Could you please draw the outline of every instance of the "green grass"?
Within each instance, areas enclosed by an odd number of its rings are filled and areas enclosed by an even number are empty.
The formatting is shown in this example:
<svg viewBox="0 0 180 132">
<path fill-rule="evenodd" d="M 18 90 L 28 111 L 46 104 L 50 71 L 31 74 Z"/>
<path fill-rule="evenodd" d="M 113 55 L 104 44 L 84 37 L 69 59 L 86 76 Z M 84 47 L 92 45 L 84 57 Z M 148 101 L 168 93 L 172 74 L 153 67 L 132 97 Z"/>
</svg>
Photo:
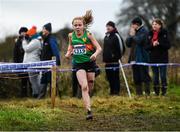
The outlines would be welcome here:
<svg viewBox="0 0 180 132">
<path fill-rule="evenodd" d="M 51 103 L 50 99 L 41 100 L 27 99 L 22 99 L 0 100 L 0 130 L 4 131 L 7 130 L 18 130 L 22 131 L 29 130 L 107 130 L 144 130 L 180 130 L 180 86 L 170 86 L 168 95 L 165 97 L 161 97 L 152 96 L 147 98 L 145 97 L 135 97 L 134 95 L 132 99 L 130 99 L 127 97 L 112 97 L 108 96 L 104 97 L 93 97 L 92 102 L 92 106 L 94 117 L 94 121 L 85 121 L 85 111 L 81 100 L 69 97 L 57 98 L 56 103 L 55 109 L 51 109 Z"/>
</svg>

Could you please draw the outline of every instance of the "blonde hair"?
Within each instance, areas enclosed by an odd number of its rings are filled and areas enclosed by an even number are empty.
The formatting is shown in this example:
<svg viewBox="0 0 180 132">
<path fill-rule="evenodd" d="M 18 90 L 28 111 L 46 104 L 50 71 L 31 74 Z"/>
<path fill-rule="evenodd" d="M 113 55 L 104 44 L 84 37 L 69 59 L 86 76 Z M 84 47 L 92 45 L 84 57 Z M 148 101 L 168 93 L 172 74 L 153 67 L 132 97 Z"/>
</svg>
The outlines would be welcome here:
<svg viewBox="0 0 180 132">
<path fill-rule="evenodd" d="M 85 26 L 85 28 L 86 28 L 92 24 L 93 22 L 92 10 L 87 10 L 85 15 L 80 17 L 76 17 L 72 20 L 72 24 L 73 24 L 75 20 L 82 20 L 82 21 Z"/>
</svg>

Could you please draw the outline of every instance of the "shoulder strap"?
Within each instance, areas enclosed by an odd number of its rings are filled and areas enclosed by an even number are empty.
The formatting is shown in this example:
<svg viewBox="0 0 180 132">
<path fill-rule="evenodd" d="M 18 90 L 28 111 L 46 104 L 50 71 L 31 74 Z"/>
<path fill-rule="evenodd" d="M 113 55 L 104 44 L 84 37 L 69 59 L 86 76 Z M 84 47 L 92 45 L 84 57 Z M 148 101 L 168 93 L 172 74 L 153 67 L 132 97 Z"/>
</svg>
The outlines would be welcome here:
<svg viewBox="0 0 180 132">
<path fill-rule="evenodd" d="M 124 43 L 122 39 L 118 33 L 115 33 L 115 34 L 117 37 L 119 41 L 119 43 L 121 55 L 123 55 L 125 51 L 125 48 Z"/>
</svg>

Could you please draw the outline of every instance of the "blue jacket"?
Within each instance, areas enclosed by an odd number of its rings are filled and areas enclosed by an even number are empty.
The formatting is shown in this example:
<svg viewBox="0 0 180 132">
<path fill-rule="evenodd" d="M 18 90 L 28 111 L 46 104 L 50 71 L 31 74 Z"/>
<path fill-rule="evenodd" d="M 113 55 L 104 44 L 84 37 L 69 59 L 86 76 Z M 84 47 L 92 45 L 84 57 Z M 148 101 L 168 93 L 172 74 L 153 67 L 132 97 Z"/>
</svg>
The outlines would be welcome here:
<svg viewBox="0 0 180 132">
<path fill-rule="evenodd" d="M 59 65 L 60 65 L 60 53 L 57 41 L 55 37 L 54 38 L 51 34 L 49 35 L 44 39 L 42 51 L 41 56 L 41 60 L 51 60 L 53 56 L 56 56 L 56 64 Z"/>
<path fill-rule="evenodd" d="M 126 43 L 127 47 L 131 48 L 130 52 L 129 61 L 129 62 L 134 61 L 137 63 L 143 62 L 147 62 L 145 63 L 149 62 L 149 54 L 146 50 L 146 47 L 148 43 L 148 32 L 143 26 L 139 28 L 136 32 L 135 36 L 130 36 L 126 39 Z"/>
</svg>

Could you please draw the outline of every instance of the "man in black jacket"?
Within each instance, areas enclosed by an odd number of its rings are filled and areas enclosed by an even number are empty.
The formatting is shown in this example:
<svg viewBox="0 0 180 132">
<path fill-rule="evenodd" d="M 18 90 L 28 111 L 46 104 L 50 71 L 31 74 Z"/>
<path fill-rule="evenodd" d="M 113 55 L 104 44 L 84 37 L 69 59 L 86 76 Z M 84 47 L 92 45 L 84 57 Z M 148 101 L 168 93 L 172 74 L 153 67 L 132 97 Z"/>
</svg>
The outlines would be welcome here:
<svg viewBox="0 0 180 132">
<path fill-rule="evenodd" d="M 23 48 L 22 47 L 22 41 L 25 36 L 25 35 L 28 30 L 26 27 L 21 27 L 19 30 L 19 35 L 15 42 L 15 44 L 13 52 L 13 59 L 15 63 L 21 63 L 23 62 L 24 52 Z M 18 75 L 21 79 L 22 77 L 21 82 L 21 95 L 19 96 L 23 97 L 27 97 L 27 95 L 28 83 L 30 86 L 28 75 L 27 73 L 22 73 Z"/>
<path fill-rule="evenodd" d="M 51 23 L 48 23 L 43 26 L 42 34 L 43 38 L 43 43 L 41 57 L 41 61 L 50 60 L 52 60 L 52 57 L 55 56 L 56 58 L 56 65 L 59 66 L 60 66 L 60 53 L 57 41 L 55 37 L 51 34 L 52 30 L 52 28 Z M 50 82 L 51 85 L 51 72 L 46 72 L 42 74 L 41 83 L 42 84 L 44 85 L 38 98 L 40 99 L 45 97 L 47 89 L 47 87 Z"/>
<path fill-rule="evenodd" d="M 111 21 L 109 21 L 106 25 L 107 32 L 105 37 L 104 40 L 103 57 L 103 62 L 105 62 L 106 74 L 108 80 L 110 85 L 110 94 L 113 95 L 119 95 L 120 91 L 120 86 L 119 69 L 119 64 L 118 62 L 119 60 L 122 56 L 124 54 L 125 48 L 123 40 L 117 30 L 115 26 L 115 23 Z"/>
</svg>

